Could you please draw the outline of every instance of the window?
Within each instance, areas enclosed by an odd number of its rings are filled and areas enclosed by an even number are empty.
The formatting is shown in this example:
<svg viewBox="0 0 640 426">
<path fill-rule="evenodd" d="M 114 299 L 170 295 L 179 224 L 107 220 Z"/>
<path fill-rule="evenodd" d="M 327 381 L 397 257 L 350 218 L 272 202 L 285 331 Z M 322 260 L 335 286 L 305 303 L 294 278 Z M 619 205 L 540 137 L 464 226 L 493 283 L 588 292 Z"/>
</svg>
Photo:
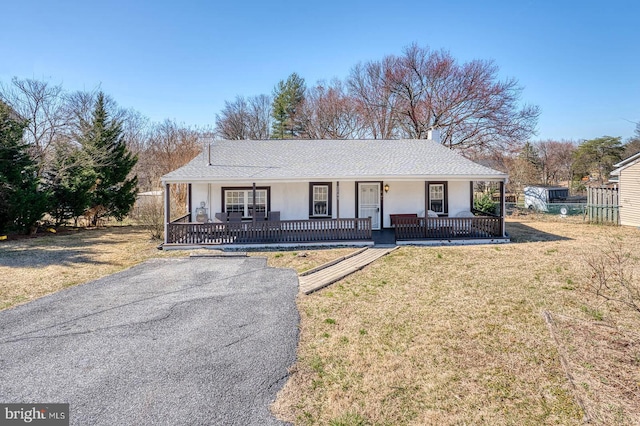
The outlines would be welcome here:
<svg viewBox="0 0 640 426">
<path fill-rule="evenodd" d="M 309 209 L 309 217 L 331 217 L 331 183 L 310 183 L 310 193 L 309 198 L 310 202 Z"/>
<path fill-rule="evenodd" d="M 239 212 L 241 213 L 243 218 L 252 218 L 254 205 L 253 194 L 253 188 L 231 188 L 227 189 L 223 188 L 223 193 L 224 211 L 228 213 Z M 255 190 L 256 196 L 255 205 L 257 216 L 255 217 L 266 217 L 268 210 L 268 198 L 269 200 L 268 188 L 261 188 Z"/>
<path fill-rule="evenodd" d="M 440 215 L 443 215 L 447 214 L 448 207 L 447 204 L 447 186 L 445 182 L 440 182 L 436 183 L 427 183 L 428 209 Z"/>
</svg>

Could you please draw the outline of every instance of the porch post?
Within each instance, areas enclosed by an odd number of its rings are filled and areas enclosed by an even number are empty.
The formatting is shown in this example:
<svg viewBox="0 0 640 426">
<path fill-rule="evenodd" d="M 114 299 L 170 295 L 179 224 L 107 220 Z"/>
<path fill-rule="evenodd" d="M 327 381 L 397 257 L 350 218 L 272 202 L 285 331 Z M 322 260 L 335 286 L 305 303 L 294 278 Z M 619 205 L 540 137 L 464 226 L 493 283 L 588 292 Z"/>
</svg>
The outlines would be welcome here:
<svg viewBox="0 0 640 426">
<path fill-rule="evenodd" d="M 192 184 L 188 182 L 187 202 L 187 206 L 189 217 L 189 222 L 193 222 L 192 211 Z"/>
<path fill-rule="evenodd" d="M 336 184 L 336 218 L 339 219 L 340 219 L 340 215 L 339 211 L 340 203 L 339 205 L 340 199 L 340 192 L 339 181 L 337 181 Z"/>
<path fill-rule="evenodd" d="M 470 207 L 469 211 L 473 212 L 474 208 L 474 181 L 470 181 Z"/>
<path fill-rule="evenodd" d="M 252 217 L 252 221 L 255 222 L 256 220 L 256 213 L 257 215 L 256 208 L 256 185 L 254 181 L 253 186 L 253 207 L 252 205 L 253 210 Z"/>
<path fill-rule="evenodd" d="M 164 227 L 164 242 L 168 244 L 168 225 L 170 221 L 170 185 L 168 182 L 165 186 L 165 190 L 164 211 L 165 220 Z"/>
<path fill-rule="evenodd" d="M 504 180 L 500 182 L 500 215 L 501 219 L 500 224 L 500 232 L 503 238 L 506 237 L 505 232 L 505 182 Z"/>
</svg>

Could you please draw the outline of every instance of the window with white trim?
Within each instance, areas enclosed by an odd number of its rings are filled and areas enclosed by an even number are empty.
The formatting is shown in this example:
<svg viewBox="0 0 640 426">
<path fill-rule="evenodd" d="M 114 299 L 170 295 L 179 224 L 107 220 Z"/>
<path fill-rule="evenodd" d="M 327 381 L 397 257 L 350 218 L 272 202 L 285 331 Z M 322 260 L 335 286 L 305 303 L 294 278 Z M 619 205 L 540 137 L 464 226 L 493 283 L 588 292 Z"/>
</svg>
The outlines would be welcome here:
<svg viewBox="0 0 640 426">
<path fill-rule="evenodd" d="M 431 183 L 428 185 L 429 203 L 429 210 L 439 214 L 447 214 L 446 191 L 446 185 L 443 183 Z"/>
<path fill-rule="evenodd" d="M 224 191 L 224 209 L 226 213 L 240 212 L 243 218 L 252 218 L 254 205 L 253 198 L 253 189 L 228 189 Z M 255 206 L 257 214 L 257 217 L 266 217 L 268 209 L 267 202 L 268 197 L 266 189 L 256 189 L 256 195 Z"/>
<path fill-rule="evenodd" d="M 331 183 L 310 183 L 309 200 L 309 217 L 331 217 Z"/>
</svg>

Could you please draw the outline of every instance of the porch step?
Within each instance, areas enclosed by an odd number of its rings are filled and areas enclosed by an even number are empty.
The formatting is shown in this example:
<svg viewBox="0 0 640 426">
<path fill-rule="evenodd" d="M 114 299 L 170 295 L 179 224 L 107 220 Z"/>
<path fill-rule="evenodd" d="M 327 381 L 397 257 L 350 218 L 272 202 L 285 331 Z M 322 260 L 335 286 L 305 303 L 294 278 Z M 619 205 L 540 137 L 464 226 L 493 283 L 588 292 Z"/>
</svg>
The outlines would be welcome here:
<svg viewBox="0 0 640 426">
<path fill-rule="evenodd" d="M 309 294 L 327 286 L 363 268 L 370 263 L 398 248 L 394 247 L 374 247 L 363 250 L 353 256 L 345 258 L 336 263 L 317 269 L 311 273 L 304 273 L 299 275 L 300 293 Z"/>
</svg>

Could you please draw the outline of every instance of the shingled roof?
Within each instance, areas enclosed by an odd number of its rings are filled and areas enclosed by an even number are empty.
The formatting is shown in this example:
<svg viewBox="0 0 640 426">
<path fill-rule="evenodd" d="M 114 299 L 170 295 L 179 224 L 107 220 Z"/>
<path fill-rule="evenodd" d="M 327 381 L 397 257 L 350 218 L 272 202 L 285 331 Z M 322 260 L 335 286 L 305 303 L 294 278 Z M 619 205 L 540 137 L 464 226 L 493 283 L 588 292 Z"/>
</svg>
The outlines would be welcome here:
<svg viewBox="0 0 640 426">
<path fill-rule="evenodd" d="M 394 179 L 399 180 L 443 180 L 468 179 L 478 180 L 505 179 L 508 175 L 476 163 L 432 140 L 225 140 L 215 140 L 210 145 L 210 155 L 208 148 L 186 165 L 163 176 L 163 182 L 188 182 L 205 181 L 228 182 L 243 180 L 255 182 L 266 181 L 307 181 L 331 179 L 338 180 Z"/>
</svg>

